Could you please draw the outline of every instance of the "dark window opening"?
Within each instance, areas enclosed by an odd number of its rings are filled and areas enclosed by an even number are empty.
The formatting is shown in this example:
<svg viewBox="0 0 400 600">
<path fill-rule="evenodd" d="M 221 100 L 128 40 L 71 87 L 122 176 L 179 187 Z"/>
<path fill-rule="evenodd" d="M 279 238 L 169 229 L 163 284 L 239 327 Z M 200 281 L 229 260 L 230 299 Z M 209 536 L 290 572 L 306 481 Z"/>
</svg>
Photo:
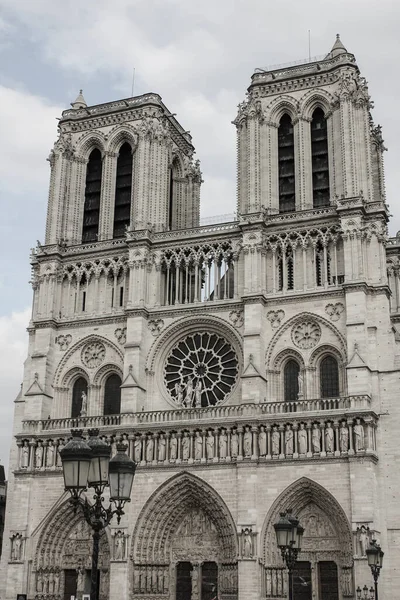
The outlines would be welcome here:
<svg viewBox="0 0 400 600">
<path fill-rule="evenodd" d="M 115 200 L 113 236 L 115 238 L 124 236 L 126 229 L 130 224 L 132 185 L 133 159 L 131 146 L 125 142 L 120 149 L 117 161 Z"/>
<path fill-rule="evenodd" d="M 339 374 L 338 363 L 336 359 L 332 356 L 327 356 L 321 361 L 320 368 L 321 396 L 321 398 L 339 397 Z"/>
<path fill-rule="evenodd" d="M 313 114 L 311 126 L 311 143 L 312 165 L 313 193 L 313 206 L 316 208 L 329 205 L 330 196 L 329 183 L 328 143 L 327 130 L 327 123 L 323 112 L 321 108 L 317 108 Z"/>
<path fill-rule="evenodd" d="M 192 596 L 192 579 L 191 575 L 193 567 L 190 562 L 178 562 L 176 569 L 176 600 L 189 600 Z"/>
<path fill-rule="evenodd" d="M 91 153 L 88 162 L 86 176 L 85 197 L 83 221 L 82 236 L 82 243 L 93 241 L 97 241 L 98 237 L 100 206 L 102 171 L 102 157 L 99 149 L 94 149 Z"/>
<path fill-rule="evenodd" d="M 120 288 L 120 295 L 119 304 L 121 308 L 123 306 L 124 294 L 124 288 L 122 285 Z"/>
<path fill-rule="evenodd" d="M 114 305 L 114 288 L 112 288 L 111 293 L 111 306 L 113 309 Z"/>
<path fill-rule="evenodd" d="M 173 176 L 173 170 L 171 167 L 169 170 L 169 197 L 168 218 L 168 222 L 169 230 L 173 229 L 172 228 L 173 218 L 173 208 L 174 202 L 173 191 L 174 187 Z"/>
<path fill-rule="evenodd" d="M 201 600 L 214 600 L 218 598 L 218 565 L 214 562 L 206 562 L 202 564 L 201 571 L 202 575 L 201 588 Z"/>
<path fill-rule="evenodd" d="M 294 359 L 290 359 L 285 365 L 284 370 L 284 402 L 294 402 L 298 400 L 299 388 L 299 378 L 300 368 L 298 363 Z"/>
<path fill-rule="evenodd" d="M 291 250 L 291 249 L 287 251 L 287 259 L 286 257 L 287 264 L 287 289 L 289 290 L 293 290 L 294 288 L 294 267 L 293 254 Z"/>
<path fill-rule="evenodd" d="M 312 587 L 311 566 L 311 562 L 302 561 L 298 561 L 295 565 L 293 572 L 293 597 L 297 600 L 312 600 Z"/>
<path fill-rule="evenodd" d="M 322 561 L 318 563 L 319 585 L 319 596 L 325 600 L 339 600 L 338 571 L 336 563 L 332 561 Z"/>
<path fill-rule="evenodd" d="M 294 148 L 294 131 L 292 121 L 288 114 L 284 114 L 281 119 L 278 131 L 278 157 L 279 179 L 279 212 L 283 213 L 295 211 L 295 171 Z"/>
<path fill-rule="evenodd" d="M 86 306 L 86 291 L 83 291 L 82 296 L 82 312 L 85 312 Z"/>
<path fill-rule="evenodd" d="M 119 414 L 121 411 L 121 378 L 115 374 L 111 374 L 107 379 L 105 384 L 104 397 L 104 415 L 110 415 Z"/>
<path fill-rule="evenodd" d="M 82 393 L 87 394 L 88 387 L 86 379 L 80 376 L 75 382 L 73 387 L 72 398 L 72 402 L 71 417 L 75 418 L 79 417 L 81 412 L 82 406 Z"/>
</svg>

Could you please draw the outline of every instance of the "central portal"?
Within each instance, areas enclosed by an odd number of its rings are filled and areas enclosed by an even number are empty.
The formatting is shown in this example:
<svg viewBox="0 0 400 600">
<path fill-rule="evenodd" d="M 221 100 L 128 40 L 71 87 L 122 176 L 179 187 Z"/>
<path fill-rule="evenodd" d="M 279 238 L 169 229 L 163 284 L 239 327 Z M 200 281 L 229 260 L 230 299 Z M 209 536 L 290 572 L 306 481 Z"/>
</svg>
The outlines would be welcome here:
<svg viewBox="0 0 400 600">
<path fill-rule="evenodd" d="M 214 562 L 205 562 L 201 564 L 193 564 L 187 561 L 182 561 L 177 564 L 176 571 L 176 600 L 217 600 L 218 596 L 218 565 Z"/>
</svg>

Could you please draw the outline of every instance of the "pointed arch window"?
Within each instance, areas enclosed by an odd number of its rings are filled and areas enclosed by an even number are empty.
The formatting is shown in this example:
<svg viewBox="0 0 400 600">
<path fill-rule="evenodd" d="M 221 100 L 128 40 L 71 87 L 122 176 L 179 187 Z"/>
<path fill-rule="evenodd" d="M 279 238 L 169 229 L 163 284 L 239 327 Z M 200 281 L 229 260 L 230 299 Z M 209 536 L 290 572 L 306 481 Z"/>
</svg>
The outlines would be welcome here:
<svg viewBox="0 0 400 600">
<path fill-rule="evenodd" d="M 183 187 L 181 167 L 179 160 L 175 157 L 169 170 L 169 195 L 168 218 L 168 225 L 170 230 L 182 228 L 183 195 Z"/>
<path fill-rule="evenodd" d="M 125 142 L 120 149 L 117 163 L 115 197 L 114 219 L 113 230 L 113 237 L 115 238 L 124 236 L 126 228 L 130 226 L 131 210 L 132 186 L 133 158 L 131 145 Z"/>
<path fill-rule="evenodd" d="M 107 379 L 105 383 L 104 394 L 104 415 L 113 415 L 121 413 L 121 378 L 116 374 L 111 374 Z"/>
<path fill-rule="evenodd" d="M 278 156 L 279 178 L 279 212 L 283 213 L 295 211 L 295 171 L 294 148 L 294 131 L 292 121 L 288 114 L 284 114 L 281 119 L 278 130 Z"/>
<path fill-rule="evenodd" d="M 330 398 L 339 396 L 339 373 L 338 362 L 335 357 L 328 355 L 321 361 L 320 368 L 320 376 L 321 394 L 321 398 Z"/>
<path fill-rule="evenodd" d="M 324 113 L 321 108 L 317 107 L 313 113 L 311 125 L 311 143 L 312 165 L 313 197 L 313 205 L 315 208 L 329 205 L 330 198 L 329 177 L 328 147 L 327 124 Z"/>
<path fill-rule="evenodd" d="M 75 382 L 73 386 L 72 396 L 72 400 L 71 417 L 75 418 L 79 417 L 81 412 L 82 406 L 82 395 L 83 393 L 87 395 L 88 387 L 87 380 L 83 377 L 79 377 Z"/>
<path fill-rule="evenodd" d="M 100 205 L 102 170 L 102 157 L 99 149 L 96 148 L 91 152 L 87 166 L 86 177 L 85 196 L 83 222 L 82 235 L 82 243 L 86 242 L 97 241 L 98 237 L 99 223 Z"/>
<path fill-rule="evenodd" d="M 298 400 L 299 388 L 299 379 L 300 367 L 297 361 L 293 359 L 289 359 L 285 365 L 284 370 L 284 402 L 294 402 Z"/>
</svg>

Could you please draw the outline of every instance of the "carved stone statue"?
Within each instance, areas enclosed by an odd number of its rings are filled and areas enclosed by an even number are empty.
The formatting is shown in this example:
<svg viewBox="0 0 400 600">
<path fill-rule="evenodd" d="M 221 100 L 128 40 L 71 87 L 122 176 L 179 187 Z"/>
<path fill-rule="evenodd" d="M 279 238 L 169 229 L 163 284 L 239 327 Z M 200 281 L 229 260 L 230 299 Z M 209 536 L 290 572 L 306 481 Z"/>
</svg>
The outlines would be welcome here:
<svg viewBox="0 0 400 600">
<path fill-rule="evenodd" d="M 195 565 L 191 573 L 192 587 L 192 592 L 191 596 L 192 600 L 198 600 L 199 598 L 199 570 L 197 566 Z"/>
<path fill-rule="evenodd" d="M 252 453 L 252 434 L 249 426 L 246 426 L 243 438 L 243 449 L 244 457 L 249 458 L 251 457 Z"/>
<path fill-rule="evenodd" d="M 81 402 L 82 400 L 80 414 L 81 417 L 85 417 L 87 414 L 87 395 L 85 391 L 82 391 L 81 396 Z"/>
<path fill-rule="evenodd" d="M 172 433 L 170 440 L 170 459 L 171 461 L 175 461 L 177 458 L 177 439 L 175 433 Z"/>
<path fill-rule="evenodd" d="M 182 460 L 187 461 L 189 460 L 190 454 L 190 439 L 188 436 L 188 432 L 184 430 L 182 441 Z"/>
<path fill-rule="evenodd" d="M 246 558 L 252 558 L 253 556 L 253 546 L 251 530 L 247 527 L 242 533 L 243 547 L 243 557 Z"/>
<path fill-rule="evenodd" d="M 299 454 L 304 455 L 307 453 L 307 432 L 305 429 L 304 423 L 300 423 L 300 427 L 298 431 L 298 450 Z"/>
<path fill-rule="evenodd" d="M 36 591 L 40 593 L 43 592 L 43 576 L 42 571 L 39 570 L 37 573 L 36 580 Z"/>
<path fill-rule="evenodd" d="M 147 462 L 151 462 L 153 461 L 154 449 L 154 441 L 153 437 L 149 433 L 148 438 L 146 444 L 146 460 Z"/>
<path fill-rule="evenodd" d="M 235 428 L 232 432 L 231 437 L 231 457 L 232 459 L 236 459 L 238 455 L 238 437 L 236 429 Z"/>
<path fill-rule="evenodd" d="M 201 407 L 201 402 L 202 386 L 202 382 L 199 378 L 198 380 L 195 387 L 195 406 L 197 407 Z"/>
<path fill-rule="evenodd" d="M 157 575 L 157 591 L 162 594 L 164 590 L 163 582 L 164 578 L 163 569 L 162 567 L 159 567 Z"/>
<path fill-rule="evenodd" d="M 195 460 L 201 460 L 202 456 L 203 442 L 201 434 L 201 432 L 197 430 L 195 433 L 194 446 Z"/>
<path fill-rule="evenodd" d="M 351 569 L 343 569 L 342 572 L 341 584 L 343 596 L 347 597 L 349 596 L 353 597 L 352 575 Z"/>
<path fill-rule="evenodd" d="M 23 445 L 21 448 L 21 468 L 26 470 L 29 466 L 29 445 L 28 440 L 24 440 Z"/>
<path fill-rule="evenodd" d="M 142 446 L 142 441 L 140 437 L 135 437 L 134 444 L 134 456 L 136 464 L 141 462 Z"/>
<path fill-rule="evenodd" d="M 62 449 L 63 449 L 65 445 L 64 443 L 64 439 L 61 439 L 58 441 L 57 452 L 56 466 L 59 467 L 61 467 L 62 466 L 61 455 L 60 453 Z"/>
<path fill-rule="evenodd" d="M 342 421 L 341 424 L 339 432 L 339 436 L 340 450 L 342 452 L 348 452 L 349 446 L 349 431 L 347 425 L 345 421 Z"/>
<path fill-rule="evenodd" d="M 13 536 L 12 540 L 11 555 L 11 560 L 14 561 L 21 561 L 22 557 L 22 535 L 18 533 Z"/>
<path fill-rule="evenodd" d="M 224 429 L 222 429 L 220 433 L 219 440 L 219 457 L 222 459 L 226 459 L 227 451 L 227 437 L 226 433 Z"/>
<path fill-rule="evenodd" d="M 356 420 L 356 425 L 354 425 L 355 446 L 355 450 L 356 452 L 363 451 L 364 449 L 364 428 L 359 417 Z"/>
<path fill-rule="evenodd" d="M 369 546 L 370 540 L 369 533 L 369 529 L 363 525 L 359 528 L 358 533 L 358 539 L 360 550 L 360 556 L 366 556 L 366 551 Z"/>
<path fill-rule="evenodd" d="M 158 443 L 158 461 L 161 462 L 165 461 L 166 455 L 166 439 L 163 433 L 160 433 Z"/>
<path fill-rule="evenodd" d="M 304 379 L 303 375 L 301 371 L 299 371 L 298 378 L 298 398 L 301 399 L 303 398 L 304 394 Z"/>
<path fill-rule="evenodd" d="M 319 427 L 320 426 L 316 423 L 313 424 L 312 435 L 312 448 L 314 453 L 320 453 L 321 449 L 321 433 Z"/>
<path fill-rule="evenodd" d="M 186 407 L 191 407 L 193 402 L 194 387 L 193 386 L 193 380 L 191 376 L 189 376 L 186 383 L 185 390 L 185 398 L 184 403 Z"/>
<path fill-rule="evenodd" d="M 86 573 L 85 569 L 81 566 L 77 568 L 77 591 L 84 592 L 85 584 L 85 579 Z"/>
<path fill-rule="evenodd" d="M 54 591 L 55 593 L 59 592 L 60 588 L 60 571 L 57 569 L 54 574 Z"/>
<path fill-rule="evenodd" d="M 331 422 L 328 422 L 325 431 L 325 450 L 330 453 L 334 452 L 334 431 L 331 425 Z"/>
<path fill-rule="evenodd" d="M 124 560 L 125 556 L 125 539 L 124 534 L 120 531 L 118 531 L 115 535 L 115 552 L 114 554 L 115 560 Z"/>
<path fill-rule="evenodd" d="M 50 440 L 47 447 L 46 454 L 46 467 L 51 468 L 54 466 L 54 456 L 55 448 L 52 440 Z"/>
<path fill-rule="evenodd" d="M 206 455 L 208 460 L 212 460 L 214 457 L 214 449 L 215 441 L 212 430 L 208 430 L 207 432 L 206 443 Z"/>
<path fill-rule="evenodd" d="M 42 442 L 40 440 L 37 442 L 37 446 L 35 452 L 35 467 L 38 469 L 42 468 L 43 464 L 43 453 L 44 449 L 42 445 Z"/>
<path fill-rule="evenodd" d="M 273 426 L 272 434 L 271 439 L 272 437 L 272 455 L 275 456 L 279 455 L 280 445 L 280 434 L 276 425 Z"/>
<path fill-rule="evenodd" d="M 266 456 L 267 452 L 267 435 L 265 431 L 265 426 L 261 425 L 258 439 L 259 451 L 259 456 L 264 457 L 262 456 Z"/>
<path fill-rule="evenodd" d="M 285 454 L 288 455 L 293 455 L 294 434 L 292 429 L 291 428 L 290 424 L 286 424 L 285 433 Z"/>
<path fill-rule="evenodd" d="M 179 405 L 183 405 L 183 399 L 184 387 L 181 382 L 177 382 L 175 385 L 175 389 L 177 401 Z"/>
</svg>

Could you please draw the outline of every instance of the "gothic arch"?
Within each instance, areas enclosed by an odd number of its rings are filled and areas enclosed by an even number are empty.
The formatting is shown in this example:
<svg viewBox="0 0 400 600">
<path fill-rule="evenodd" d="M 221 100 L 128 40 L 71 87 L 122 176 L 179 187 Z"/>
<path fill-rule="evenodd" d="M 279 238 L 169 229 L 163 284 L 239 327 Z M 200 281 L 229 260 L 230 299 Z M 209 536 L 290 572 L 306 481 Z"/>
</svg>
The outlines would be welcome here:
<svg viewBox="0 0 400 600">
<path fill-rule="evenodd" d="M 102 336 L 92 334 L 85 337 L 72 346 L 66 353 L 58 365 L 54 378 L 54 386 L 59 386 L 60 382 L 65 376 L 64 374 L 69 370 L 69 365 L 81 367 L 81 359 L 80 352 L 84 346 L 92 342 L 98 342 L 103 344 L 106 349 L 106 353 L 105 360 L 111 362 L 110 358 L 123 365 L 123 354 L 116 345 L 106 338 Z M 89 374 L 89 383 L 93 383 L 93 374 Z"/>
<path fill-rule="evenodd" d="M 63 377 L 61 382 L 61 386 L 67 388 L 71 388 L 76 380 L 80 377 L 86 378 L 89 386 L 90 377 L 86 370 L 81 367 L 73 367 L 67 371 Z"/>
<path fill-rule="evenodd" d="M 121 367 L 113 363 L 107 363 L 99 368 L 96 372 L 93 378 L 93 385 L 103 386 L 108 376 L 112 374 L 117 374 L 123 381 L 123 372 Z"/>
<path fill-rule="evenodd" d="M 89 156 L 93 149 L 97 148 L 100 150 L 102 157 L 104 154 L 106 143 L 106 138 L 101 132 L 97 131 L 92 131 L 83 135 L 77 140 L 76 149 L 76 154 L 80 157 L 87 160 Z"/>
<path fill-rule="evenodd" d="M 271 507 L 264 522 L 261 538 L 261 560 L 265 566 L 276 566 L 281 564 L 280 552 L 277 547 L 275 533 L 273 525 L 279 518 L 279 513 L 290 508 L 295 516 L 299 516 L 301 521 L 301 513 L 305 513 L 308 506 L 313 506 L 325 516 L 337 539 L 336 547 L 328 550 L 320 549 L 321 556 L 330 560 L 334 557 L 341 568 L 351 568 L 353 564 L 353 552 L 351 527 L 347 517 L 342 507 L 333 495 L 321 485 L 307 477 L 303 477 L 292 484 L 280 494 Z M 307 554 L 314 551 L 306 546 L 300 556 L 300 560 L 307 558 Z M 303 536 L 307 536 L 306 528 Z M 315 551 L 318 552 L 317 546 Z"/>
<path fill-rule="evenodd" d="M 151 496 L 140 513 L 133 536 L 132 549 L 132 556 L 134 563 L 141 564 L 159 562 L 168 564 L 171 560 L 171 553 L 170 542 L 185 515 L 189 513 L 191 509 L 200 510 L 207 516 L 216 528 L 220 542 L 220 561 L 235 562 L 238 554 L 238 547 L 235 523 L 228 508 L 222 498 L 208 483 L 194 475 L 185 472 L 174 476 L 159 487 Z"/>
<path fill-rule="evenodd" d="M 277 354 L 274 360 L 273 365 L 273 370 L 280 371 L 288 360 L 292 359 L 296 360 L 299 364 L 301 369 L 304 370 L 305 366 L 304 359 L 300 352 L 292 348 L 288 348 L 283 350 Z"/>
<path fill-rule="evenodd" d="M 121 146 L 126 142 L 130 144 L 132 148 L 132 154 L 136 150 L 138 143 L 138 135 L 136 131 L 131 127 L 127 125 L 118 125 L 109 133 L 107 147 L 107 151 L 115 153 L 118 153 Z"/>
<path fill-rule="evenodd" d="M 318 107 L 322 109 L 326 117 L 330 110 L 331 104 L 334 99 L 332 95 L 324 90 L 321 89 L 317 91 L 312 90 L 307 93 L 301 98 L 300 103 L 300 114 L 302 118 L 307 120 L 311 120 L 314 110 Z"/>
<path fill-rule="evenodd" d="M 346 365 L 345 358 L 338 348 L 334 346 L 326 344 L 316 346 L 311 355 L 308 363 L 311 368 L 316 368 L 320 362 L 325 356 L 330 355 L 334 356 L 338 362 L 339 368 L 343 368 Z"/>
<path fill-rule="evenodd" d="M 269 119 L 274 126 L 279 127 L 280 120 L 282 116 L 286 113 L 291 117 L 293 124 L 298 116 L 299 109 L 299 105 L 298 101 L 287 95 L 283 95 L 285 96 L 280 96 L 273 102 L 269 105 L 268 109 L 269 115 Z"/>
</svg>

